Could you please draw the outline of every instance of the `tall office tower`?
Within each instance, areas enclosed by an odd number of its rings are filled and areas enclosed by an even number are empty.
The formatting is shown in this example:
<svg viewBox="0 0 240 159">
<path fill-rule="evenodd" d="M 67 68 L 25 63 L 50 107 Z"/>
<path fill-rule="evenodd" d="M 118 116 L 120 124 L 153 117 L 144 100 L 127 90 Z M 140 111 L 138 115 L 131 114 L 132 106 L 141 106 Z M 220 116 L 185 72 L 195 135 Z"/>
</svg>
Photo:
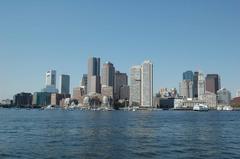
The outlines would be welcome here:
<svg viewBox="0 0 240 159">
<path fill-rule="evenodd" d="M 102 86 L 106 87 L 109 86 L 114 87 L 114 80 L 115 72 L 115 68 L 113 64 L 109 62 L 105 62 L 107 63 L 103 64 L 102 73 L 102 77 L 101 75 L 102 79 L 101 82 Z"/>
<path fill-rule="evenodd" d="M 122 98 L 119 98 L 124 96 L 121 96 L 121 88 L 123 88 L 124 87 L 126 91 L 124 92 L 127 92 L 127 89 L 130 89 L 125 87 L 129 86 L 128 85 L 128 77 L 126 73 L 122 73 L 118 71 L 116 71 L 115 74 L 114 90 L 114 97 L 117 101 L 118 100 Z M 128 92 L 127 94 L 129 94 Z"/>
<path fill-rule="evenodd" d="M 193 81 L 187 80 L 183 80 L 180 84 L 180 89 L 179 87 L 180 95 L 181 96 L 187 98 L 193 98 Z"/>
<path fill-rule="evenodd" d="M 42 92 L 54 93 L 58 93 L 58 90 L 56 88 L 56 71 L 54 70 L 50 70 L 46 72 L 46 79 L 45 77 L 46 83 L 45 81 L 46 86 L 43 90 L 42 88 Z"/>
<path fill-rule="evenodd" d="M 198 98 L 198 79 L 199 73 L 198 72 L 194 72 L 193 81 L 193 96 L 194 98 Z"/>
<path fill-rule="evenodd" d="M 153 105 L 153 64 L 149 61 L 144 61 L 141 68 L 141 99 L 141 106 L 146 107 L 152 107 Z"/>
<path fill-rule="evenodd" d="M 49 86 L 54 87 L 52 88 L 56 88 L 56 71 L 54 70 L 50 70 L 46 72 L 46 87 Z"/>
<path fill-rule="evenodd" d="M 218 104 L 227 105 L 229 105 L 231 101 L 231 92 L 225 88 L 223 88 L 217 91 L 217 96 Z"/>
<path fill-rule="evenodd" d="M 192 71 L 187 71 L 183 73 L 183 80 L 186 80 L 193 81 L 193 77 L 194 75 Z"/>
<path fill-rule="evenodd" d="M 130 105 L 133 106 L 140 106 L 141 104 L 141 66 L 133 66 L 132 68 L 131 66 L 130 75 L 130 83 L 131 81 L 130 86 Z"/>
<path fill-rule="evenodd" d="M 60 87 L 59 87 L 61 95 L 62 94 L 70 94 L 70 76 L 68 75 L 61 75 L 60 78 Z"/>
<path fill-rule="evenodd" d="M 92 57 L 88 59 L 88 81 L 87 79 L 88 87 L 87 85 L 88 94 L 91 93 L 101 93 L 100 75 L 100 58 Z"/>
<path fill-rule="evenodd" d="M 205 92 L 205 78 L 203 73 L 201 72 L 199 72 L 198 79 L 198 98 L 199 100 L 203 100 L 203 99 Z"/>
<path fill-rule="evenodd" d="M 208 91 L 216 94 L 219 89 L 221 88 L 220 83 L 220 78 L 218 74 L 208 74 L 206 77 L 206 91 Z"/>
</svg>

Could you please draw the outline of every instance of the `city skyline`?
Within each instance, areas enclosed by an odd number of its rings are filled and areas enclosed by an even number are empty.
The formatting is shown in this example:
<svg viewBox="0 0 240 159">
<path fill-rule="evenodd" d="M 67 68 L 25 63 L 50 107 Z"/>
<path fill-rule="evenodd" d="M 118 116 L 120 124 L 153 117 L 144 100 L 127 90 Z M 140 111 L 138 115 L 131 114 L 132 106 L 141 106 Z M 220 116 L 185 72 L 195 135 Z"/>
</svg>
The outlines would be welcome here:
<svg viewBox="0 0 240 159">
<path fill-rule="evenodd" d="M 134 65 L 138 64 L 147 59 L 151 60 L 154 64 L 154 94 L 160 89 L 165 87 L 172 88 L 178 88 L 179 82 L 184 71 L 189 70 L 195 71 L 202 70 L 205 74 L 213 74 L 218 73 L 221 77 L 221 83 L 222 87 L 229 89 L 234 96 L 240 87 L 240 74 L 236 73 L 240 65 L 238 61 L 240 57 L 240 38 L 240 33 L 239 29 L 240 25 L 238 18 L 240 14 L 239 8 L 240 2 L 236 1 L 229 3 L 225 1 L 214 1 L 196 2 L 191 2 L 185 3 L 176 1 L 172 3 L 164 1 L 152 1 L 151 3 L 137 2 L 139 3 L 125 1 L 117 2 L 105 1 L 104 5 L 97 1 L 93 4 L 89 2 L 83 1 L 75 2 L 71 3 L 54 1 L 48 2 L 35 2 L 29 3 L 26 1 L 12 3 L 6 1 L 1 3 L 0 9 L 2 13 L 0 16 L 1 20 L 0 40 L 1 44 L 0 51 L 1 58 L 0 71 L 2 75 L 0 79 L 0 99 L 12 98 L 13 95 L 20 92 L 32 92 L 39 91 L 45 86 L 44 81 L 44 72 L 51 69 L 58 70 L 58 75 L 67 74 L 71 76 L 71 93 L 73 87 L 78 86 L 81 79 L 82 75 L 87 73 L 87 60 L 89 56 L 101 57 L 102 62 L 111 61 L 118 70 L 130 74 L 129 68 Z"/>
</svg>

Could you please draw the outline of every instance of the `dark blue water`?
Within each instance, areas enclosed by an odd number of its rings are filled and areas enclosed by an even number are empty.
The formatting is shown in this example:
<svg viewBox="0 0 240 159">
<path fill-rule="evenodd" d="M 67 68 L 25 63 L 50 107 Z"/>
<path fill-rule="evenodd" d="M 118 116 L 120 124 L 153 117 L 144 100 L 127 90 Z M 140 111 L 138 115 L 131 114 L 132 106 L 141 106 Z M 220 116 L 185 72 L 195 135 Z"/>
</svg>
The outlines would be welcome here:
<svg viewBox="0 0 240 159">
<path fill-rule="evenodd" d="M 71 111 L 56 110 L 52 111 L 30 110 L 0 109 L 0 158 L 18 158 L 23 159 L 34 158 L 64 158 L 68 159 L 73 158 L 111 158 L 115 159 L 136 158 L 174 158 L 179 159 L 194 158 L 198 159 L 212 158 L 216 159 L 223 158 L 240 158 L 240 112 L 184 112 L 170 111 L 148 112 L 123 112 L 119 111 L 109 112 L 93 112 Z"/>
</svg>

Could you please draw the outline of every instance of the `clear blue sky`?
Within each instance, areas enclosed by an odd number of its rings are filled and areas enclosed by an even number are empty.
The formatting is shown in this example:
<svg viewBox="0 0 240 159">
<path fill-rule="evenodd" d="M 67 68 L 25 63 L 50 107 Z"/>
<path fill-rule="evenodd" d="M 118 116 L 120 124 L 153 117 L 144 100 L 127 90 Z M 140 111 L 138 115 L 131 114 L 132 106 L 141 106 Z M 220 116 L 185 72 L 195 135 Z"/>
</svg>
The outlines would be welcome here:
<svg viewBox="0 0 240 159">
<path fill-rule="evenodd" d="M 71 75 L 71 87 L 77 86 L 83 73 L 87 73 L 87 60 L 89 56 L 97 56 L 101 57 L 102 61 L 111 61 L 118 70 L 129 73 L 129 68 L 133 65 L 140 64 L 146 59 L 150 59 L 154 64 L 154 82 L 155 92 L 161 87 L 174 87 L 178 88 L 179 82 L 182 78 L 182 72 L 186 70 L 202 70 L 206 73 L 219 73 L 222 78 L 222 86 L 231 90 L 235 94 L 236 89 L 240 87 L 240 0 L 234 0 L 120 0 L 116 1 L 112 0 L 41 0 L 37 1 L 29 0 L 1 0 L 0 7 L 0 99 L 7 98 L 11 98 L 16 93 L 24 91 L 29 92 L 40 91 L 44 86 L 45 72 L 50 69 L 56 69 L 59 76 L 63 73 Z"/>
</svg>

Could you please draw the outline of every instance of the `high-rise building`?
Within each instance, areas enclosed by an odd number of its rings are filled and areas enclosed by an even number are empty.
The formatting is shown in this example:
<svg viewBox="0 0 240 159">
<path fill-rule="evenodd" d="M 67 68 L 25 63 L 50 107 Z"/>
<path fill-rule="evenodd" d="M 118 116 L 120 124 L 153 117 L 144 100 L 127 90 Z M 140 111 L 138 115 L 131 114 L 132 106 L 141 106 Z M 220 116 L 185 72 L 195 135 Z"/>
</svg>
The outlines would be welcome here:
<svg viewBox="0 0 240 159">
<path fill-rule="evenodd" d="M 153 64 L 149 61 L 144 61 L 141 68 L 141 99 L 141 106 L 146 107 L 153 107 Z"/>
<path fill-rule="evenodd" d="M 229 105 L 231 101 L 231 92 L 225 88 L 223 88 L 217 91 L 217 98 L 218 104 L 225 105 Z"/>
<path fill-rule="evenodd" d="M 133 66 L 132 68 L 131 66 L 130 75 L 130 105 L 133 106 L 140 106 L 141 104 L 141 66 Z"/>
<path fill-rule="evenodd" d="M 88 78 L 87 74 L 83 74 L 80 85 L 80 86 L 82 89 L 85 96 L 87 93 L 88 79 Z"/>
<path fill-rule="evenodd" d="M 101 89 L 100 76 L 100 58 L 92 57 L 90 59 L 89 57 L 88 64 L 88 79 L 87 84 L 88 82 L 87 91 L 88 89 L 88 94 L 93 93 L 101 93 Z"/>
<path fill-rule="evenodd" d="M 118 71 L 116 71 L 115 74 L 114 90 L 114 96 L 115 100 L 118 100 L 122 98 L 120 96 L 121 92 L 120 94 L 120 89 L 123 87 L 127 89 L 126 87 L 128 87 L 128 77 L 126 73 L 122 73 Z M 125 99 L 124 97 L 123 99 Z M 129 95 L 129 92 L 128 93 Z"/>
<path fill-rule="evenodd" d="M 198 98 L 199 100 L 203 100 L 204 95 L 205 93 L 205 78 L 203 73 L 201 72 L 199 72 L 198 77 Z"/>
<path fill-rule="evenodd" d="M 179 87 L 180 95 L 181 96 L 185 98 L 193 98 L 193 81 L 187 80 L 183 80 L 180 84 L 180 89 Z"/>
<path fill-rule="evenodd" d="M 114 87 L 114 82 L 115 72 L 115 68 L 113 64 L 109 62 L 105 62 L 107 63 L 103 64 L 102 73 L 101 85 L 105 87 L 109 86 Z"/>
<path fill-rule="evenodd" d="M 86 88 L 87 88 L 88 82 L 88 75 L 87 74 L 83 74 L 81 81 L 80 87 L 81 86 L 82 86 Z"/>
<path fill-rule="evenodd" d="M 35 92 L 33 95 L 33 103 L 32 101 L 33 106 L 46 106 L 51 104 L 51 93 L 45 92 Z"/>
<path fill-rule="evenodd" d="M 55 88 L 56 88 L 56 71 L 54 70 L 50 70 L 46 72 L 46 88 L 47 86 L 51 86 Z"/>
<path fill-rule="evenodd" d="M 69 94 L 70 92 L 70 76 L 68 75 L 61 75 L 60 78 L 60 88 L 59 89 L 61 94 Z"/>
<path fill-rule="evenodd" d="M 193 81 L 193 96 L 194 98 L 198 98 L 198 79 L 199 73 L 198 72 L 194 72 Z"/>
<path fill-rule="evenodd" d="M 216 94 L 219 89 L 221 88 L 220 81 L 220 76 L 217 74 L 208 74 L 206 77 L 206 91 L 208 91 Z"/>
<path fill-rule="evenodd" d="M 46 86 L 43 90 L 42 88 L 42 92 L 53 93 L 58 93 L 58 90 L 56 88 L 56 71 L 54 70 L 50 70 L 46 72 L 46 79 L 45 77 L 46 82 L 45 83 Z"/>
<path fill-rule="evenodd" d="M 193 77 L 194 75 L 192 71 L 187 71 L 183 73 L 183 80 L 193 81 Z"/>
</svg>

